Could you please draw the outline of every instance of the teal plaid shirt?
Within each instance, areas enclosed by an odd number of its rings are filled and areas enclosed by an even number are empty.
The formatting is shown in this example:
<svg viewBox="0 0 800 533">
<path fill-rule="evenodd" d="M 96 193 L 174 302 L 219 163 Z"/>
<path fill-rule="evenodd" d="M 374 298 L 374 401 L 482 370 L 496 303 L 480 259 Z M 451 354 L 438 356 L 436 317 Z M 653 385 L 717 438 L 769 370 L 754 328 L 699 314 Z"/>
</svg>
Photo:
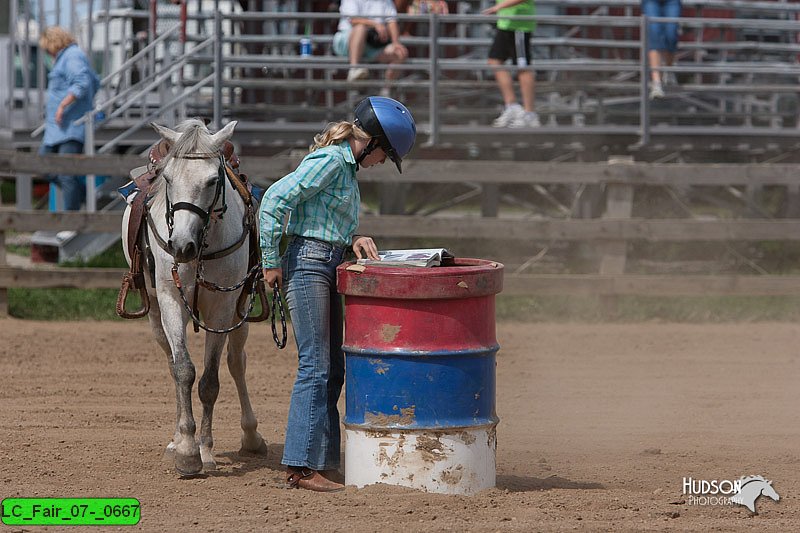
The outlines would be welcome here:
<svg viewBox="0 0 800 533">
<path fill-rule="evenodd" d="M 266 192 L 259 209 L 259 221 L 262 268 L 276 268 L 280 266 L 279 246 L 285 214 L 290 213 L 286 234 L 314 238 L 337 245 L 350 245 L 358 224 L 360 193 L 356 179 L 356 162 L 348 141 L 321 148 L 307 155 L 294 171 L 273 184 Z"/>
</svg>

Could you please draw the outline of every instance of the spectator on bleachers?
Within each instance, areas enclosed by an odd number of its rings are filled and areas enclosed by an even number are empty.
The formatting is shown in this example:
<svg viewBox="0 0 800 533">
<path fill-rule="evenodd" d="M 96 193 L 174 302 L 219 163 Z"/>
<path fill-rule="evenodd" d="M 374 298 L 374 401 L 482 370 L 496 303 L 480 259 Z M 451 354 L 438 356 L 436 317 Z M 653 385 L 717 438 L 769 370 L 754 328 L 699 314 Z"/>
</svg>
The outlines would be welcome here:
<svg viewBox="0 0 800 533">
<path fill-rule="evenodd" d="M 349 58 L 350 67 L 347 77 L 348 82 L 364 79 L 370 75 L 368 69 L 356 66 L 364 61 L 376 61 L 388 64 L 396 64 L 404 62 L 408 55 L 408 50 L 400 41 L 400 32 L 396 18 L 397 11 L 393 0 L 342 0 L 340 8 L 341 17 L 338 28 L 333 40 L 333 51 L 337 55 Z M 388 96 L 390 83 L 400 74 L 395 70 L 388 69 L 385 76 L 386 84 L 380 94 Z"/>
<path fill-rule="evenodd" d="M 447 3 L 443 0 L 414 0 L 409 3 L 407 10 L 408 14 L 417 15 L 423 15 L 431 13 L 435 13 L 441 15 L 449 14 L 449 9 Z"/>
<path fill-rule="evenodd" d="M 82 154 L 84 149 L 86 125 L 75 122 L 92 109 L 94 97 L 100 87 L 100 79 L 91 66 L 88 57 L 78 46 L 74 37 L 64 28 L 57 26 L 51 26 L 42 31 L 38 46 L 54 58 L 54 64 L 48 75 L 44 136 L 39 150 L 39 154 Z M 62 191 L 65 210 L 79 210 L 86 196 L 85 177 L 65 174 L 60 174 L 53 177 L 53 182 Z M 53 205 L 53 211 L 58 206 Z"/>
<path fill-rule="evenodd" d="M 406 13 L 410 15 L 426 15 L 433 13 L 440 15 L 445 15 L 449 14 L 449 8 L 447 4 L 444 0 L 395 0 L 398 13 Z M 403 25 L 401 35 L 405 36 L 418 35 L 428 35 L 430 30 L 427 23 L 407 23 Z"/>
<path fill-rule="evenodd" d="M 495 69 L 494 74 L 505 105 L 503 112 L 491 123 L 495 127 L 510 127 L 514 128 L 539 127 L 540 121 L 535 109 L 535 74 L 532 68 L 524 68 L 518 72 L 522 104 L 518 103 L 515 94 L 512 73 L 503 69 Z M 497 22 L 497 29 L 488 56 L 488 64 L 501 67 L 508 59 L 520 67 L 530 67 L 532 58 L 530 40 L 536 24 L 533 20 L 516 20 L 500 18 Z M 533 16 L 535 12 L 533 0 L 497 0 L 497 4 L 481 12 L 486 15 L 513 16 Z"/>
<path fill-rule="evenodd" d="M 648 27 L 648 37 L 647 41 L 648 57 L 651 75 L 650 99 L 665 97 L 663 86 L 675 83 L 675 76 L 671 73 L 662 74 L 659 67 L 664 66 L 672 66 L 677 49 L 678 37 L 678 23 L 649 22 Z M 680 17 L 681 11 L 681 0 L 642 0 L 642 13 L 650 17 Z"/>
</svg>

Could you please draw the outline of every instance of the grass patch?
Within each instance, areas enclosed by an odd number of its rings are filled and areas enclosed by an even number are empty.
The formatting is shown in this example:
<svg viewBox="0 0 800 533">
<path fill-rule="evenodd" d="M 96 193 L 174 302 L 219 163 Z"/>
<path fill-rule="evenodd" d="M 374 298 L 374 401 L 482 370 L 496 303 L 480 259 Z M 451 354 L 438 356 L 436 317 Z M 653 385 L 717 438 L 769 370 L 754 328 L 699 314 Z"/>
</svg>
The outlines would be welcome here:
<svg viewBox="0 0 800 533">
<path fill-rule="evenodd" d="M 27 257 L 30 257 L 31 253 L 31 247 L 26 245 L 22 245 L 6 244 L 6 251 L 11 254 Z"/>
<path fill-rule="evenodd" d="M 3 180 L 0 180 L 0 203 L 7 204 L 13 204 L 16 200 L 16 193 L 15 182 Z"/>
<path fill-rule="evenodd" d="M 117 289 L 76 289 L 72 288 L 54 289 L 9 288 L 8 293 L 9 315 L 17 318 L 35 320 L 121 320 L 116 316 L 115 309 L 117 294 Z M 136 296 L 131 296 L 129 304 L 132 308 L 135 304 Z"/>
<path fill-rule="evenodd" d="M 655 321 L 685 323 L 724 323 L 729 322 L 800 321 L 800 297 L 761 297 L 733 296 L 727 297 L 655 297 L 621 296 L 611 300 L 594 297 L 528 297 L 499 295 L 496 304 L 496 321 L 545 322 L 586 322 L 590 323 Z M 8 293 L 10 314 L 17 318 L 35 320 L 120 320 L 115 313 L 117 289 L 33 289 L 11 288 Z M 130 293 L 127 308 L 139 309 L 138 294 Z M 259 314 L 260 306 L 256 303 L 252 315 Z"/>
<path fill-rule="evenodd" d="M 8 293 L 9 314 L 14 317 L 23 319 L 38 320 L 119 320 L 115 312 L 118 289 L 77 289 L 71 288 L 49 289 L 9 288 Z M 101 268 L 128 268 L 120 241 L 103 253 L 87 261 L 74 261 L 65 263 L 60 266 L 74 268 L 88 267 Z M 128 309 L 138 309 L 140 302 L 138 295 L 132 292 L 128 299 Z M 30 255 L 30 246 L 14 247 L 14 253 L 21 255 Z"/>
<path fill-rule="evenodd" d="M 768 321 L 800 321 L 800 297 L 782 296 L 723 296 L 669 297 L 621 296 L 612 299 L 588 296 L 544 296 L 540 297 L 508 296 L 499 294 L 496 303 L 496 321 L 548 322 L 638 322 L 653 321 L 695 323 L 749 322 Z M 16 318 L 36 320 L 120 320 L 115 313 L 117 289 L 33 289 L 11 288 L 8 292 L 10 314 Z M 69 267 L 94 267 L 125 268 L 126 264 L 120 243 L 89 261 L 77 261 L 62 265 Z M 127 309 L 139 309 L 138 294 L 130 293 Z M 421 239 L 414 246 L 434 245 Z M 260 313 L 260 306 L 257 301 L 252 315 Z"/>
</svg>

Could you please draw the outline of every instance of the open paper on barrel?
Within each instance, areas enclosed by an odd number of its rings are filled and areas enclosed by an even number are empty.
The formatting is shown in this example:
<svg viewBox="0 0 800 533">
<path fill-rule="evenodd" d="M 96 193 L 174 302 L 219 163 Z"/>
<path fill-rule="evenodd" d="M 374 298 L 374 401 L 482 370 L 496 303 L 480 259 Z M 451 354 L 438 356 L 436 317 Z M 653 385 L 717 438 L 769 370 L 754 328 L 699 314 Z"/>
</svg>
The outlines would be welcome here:
<svg viewBox="0 0 800 533">
<path fill-rule="evenodd" d="M 424 267 L 445 266 L 454 264 L 454 256 L 444 248 L 431 248 L 429 249 L 415 249 L 393 250 L 378 251 L 379 260 L 365 259 L 358 259 L 357 264 L 368 266 L 409 267 Z"/>
</svg>

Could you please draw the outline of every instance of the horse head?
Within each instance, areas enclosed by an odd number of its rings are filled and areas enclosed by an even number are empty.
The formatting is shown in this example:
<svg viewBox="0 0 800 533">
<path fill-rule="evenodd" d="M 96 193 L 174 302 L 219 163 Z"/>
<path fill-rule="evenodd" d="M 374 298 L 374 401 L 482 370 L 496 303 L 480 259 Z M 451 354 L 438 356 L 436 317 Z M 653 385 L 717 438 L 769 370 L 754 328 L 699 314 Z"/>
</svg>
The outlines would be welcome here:
<svg viewBox="0 0 800 533">
<path fill-rule="evenodd" d="M 150 124 L 169 147 L 168 153 L 158 165 L 158 171 L 161 178 L 156 185 L 151 213 L 163 211 L 168 227 L 167 250 L 178 263 L 189 262 L 197 258 L 202 248 L 204 235 L 216 206 L 225 201 L 223 197 L 226 184 L 224 161 L 220 149 L 232 135 L 237 122 L 233 121 L 212 135 L 201 120 L 191 119 L 181 123 L 175 130 L 154 123 Z"/>
<path fill-rule="evenodd" d="M 780 497 L 772 486 L 772 481 L 765 480 L 765 484 L 761 487 L 761 494 L 770 498 L 775 501 L 779 501 Z"/>
<path fill-rule="evenodd" d="M 776 501 L 780 500 L 780 497 L 772 486 L 772 482 L 766 479 L 762 476 L 749 476 L 740 478 L 739 482 L 741 487 L 738 493 L 730 498 L 731 502 L 747 507 L 751 512 L 756 513 L 756 500 L 762 495 L 766 496 Z"/>
</svg>

